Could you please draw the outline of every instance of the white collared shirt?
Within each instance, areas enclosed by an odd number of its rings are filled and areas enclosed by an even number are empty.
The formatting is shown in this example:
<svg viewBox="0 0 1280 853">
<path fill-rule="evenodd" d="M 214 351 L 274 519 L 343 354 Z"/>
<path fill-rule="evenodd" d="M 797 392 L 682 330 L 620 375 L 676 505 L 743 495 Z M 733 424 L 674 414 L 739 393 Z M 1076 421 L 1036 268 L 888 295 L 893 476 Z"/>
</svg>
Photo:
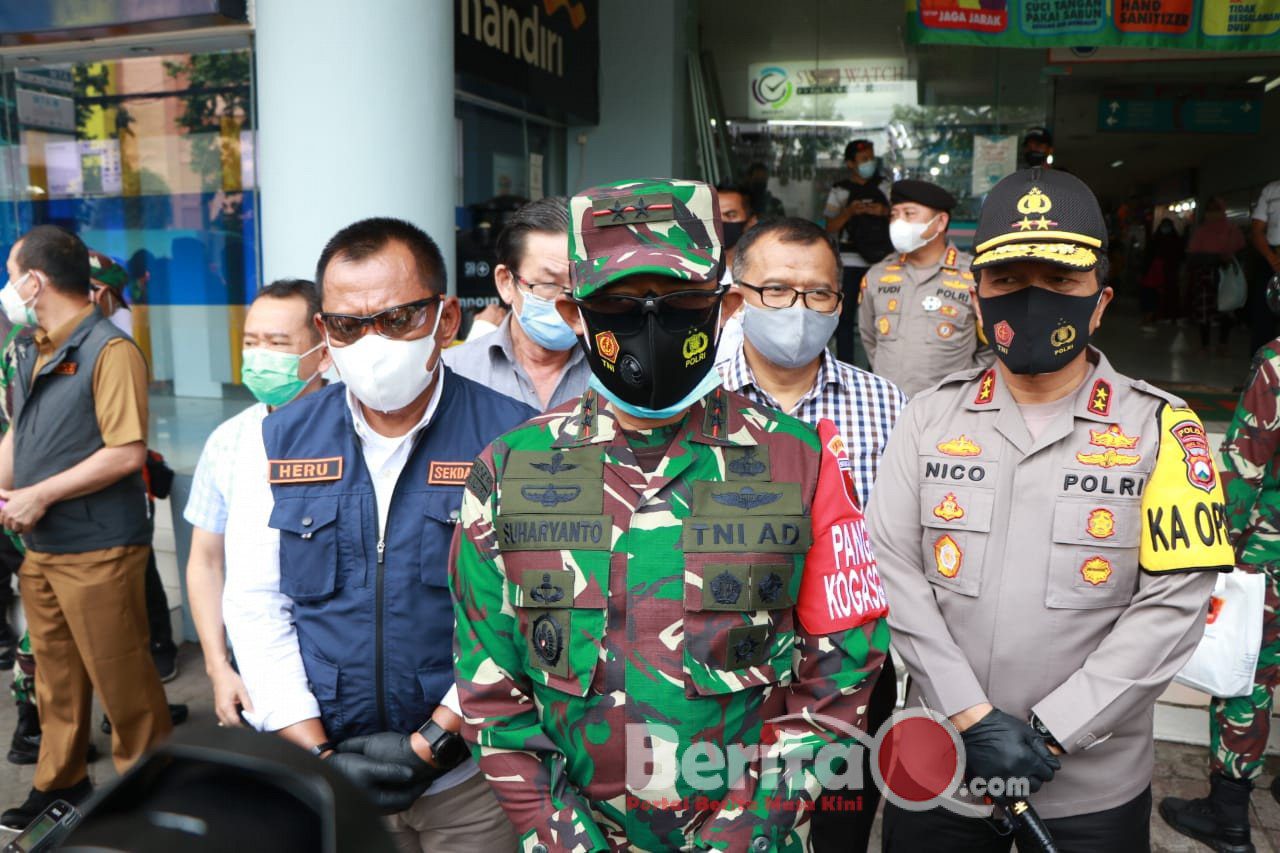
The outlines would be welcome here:
<svg viewBox="0 0 1280 853">
<path fill-rule="evenodd" d="M 197 482 L 208 457 L 209 470 L 225 482 L 226 583 L 223 596 L 223 617 L 241 675 L 255 709 L 244 716 L 257 729 L 272 732 L 321 715 L 318 703 L 309 689 L 292 615 L 292 601 L 279 591 L 279 532 L 267 525 L 274 503 L 267 476 L 267 458 L 260 425 L 267 409 L 259 405 L 225 423 L 210 437 L 197 469 Z M 404 436 L 386 437 L 371 429 L 351 391 L 345 395 L 374 488 L 379 520 L 379 538 L 383 538 L 394 488 L 410 456 L 415 435 L 432 420 L 442 395 L 445 374 L 442 370 L 423 418 Z M 479 770 L 470 760 L 437 779 L 429 790 L 433 795 L 463 781 Z M 461 717 L 456 688 L 452 686 L 440 703 Z M 241 417 L 246 419 L 233 433 L 219 437 L 219 433 Z M 188 505 L 188 521 L 203 527 L 191 512 L 197 489 L 193 484 L 193 499 Z M 259 408 L 251 429 L 248 414 Z"/>
</svg>

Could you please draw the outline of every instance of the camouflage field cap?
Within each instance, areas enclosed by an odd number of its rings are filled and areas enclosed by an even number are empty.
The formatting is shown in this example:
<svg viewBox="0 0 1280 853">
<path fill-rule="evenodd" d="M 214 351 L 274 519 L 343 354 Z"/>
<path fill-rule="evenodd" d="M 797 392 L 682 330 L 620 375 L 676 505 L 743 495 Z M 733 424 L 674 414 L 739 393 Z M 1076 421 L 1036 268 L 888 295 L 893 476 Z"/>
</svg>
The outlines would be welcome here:
<svg viewBox="0 0 1280 853">
<path fill-rule="evenodd" d="M 90 250 L 89 255 L 91 278 L 117 289 L 123 289 L 128 282 L 128 273 L 121 265 L 105 254 Z"/>
<path fill-rule="evenodd" d="M 611 283 L 629 275 L 644 273 L 668 276 L 692 282 L 717 281 L 723 257 L 721 217 L 718 199 L 712 187 L 699 181 L 671 179 L 638 179 L 597 186 L 578 194 L 570 200 L 569 211 L 572 225 L 569 242 L 570 276 L 574 297 L 584 298 Z"/>
</svg>

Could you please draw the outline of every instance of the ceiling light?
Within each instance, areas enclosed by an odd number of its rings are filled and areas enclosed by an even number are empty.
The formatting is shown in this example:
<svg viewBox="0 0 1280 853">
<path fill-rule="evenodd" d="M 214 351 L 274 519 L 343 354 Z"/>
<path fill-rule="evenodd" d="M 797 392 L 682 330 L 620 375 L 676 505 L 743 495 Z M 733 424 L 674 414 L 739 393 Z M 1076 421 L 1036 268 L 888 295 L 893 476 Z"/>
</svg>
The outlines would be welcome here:
<svg viewBox="0 0 1280 853">
<path fill-rule="evenodd" d="M 833 120 L 777 120 L 771 119 L 766 121 L 766 125 L 775 126 L 832 127 L 844 127 L 859 128 L 864 127 L 864 122 L 856 120 L 841 121 Z"/>
<path fill-rule="evenodd" d="M 950 157 L 948 153 L 944 153 L 938 156 L 938 163 L 942 165 L 947 165 L 950 161 Z"/>
<path fill-rule="evenodd" d="M 930 175 L 935 177 L 939 175 L 941 171 L 939 167 L 935 166 L 929 169 Z"/>
<path fill-rule="evenodd" d="M 1054 154 L 1048 154 L 1046 158 L 1046 164 L 1051 166 L 1054 162 Z"/>
<path fill-rule="evenodd" d="M 1247 82 L 1253 84 L 1260 83 L 1266 80 L 1266 75 L 1256 75 L 1248 78 Z"/>
<path fill-rule="evenodd" d="M 1280 86 L 1280 77 L 1275 77 L 1266 83 L 1263 91 L 1270 92 L 1278 86 Z"/>
<path fill-rule="evenodd" d="M 1124 164 L 1124 160 L 1116 160 L 1111 163 L 1111 168 L 1119 168 Z"/>
</svg>

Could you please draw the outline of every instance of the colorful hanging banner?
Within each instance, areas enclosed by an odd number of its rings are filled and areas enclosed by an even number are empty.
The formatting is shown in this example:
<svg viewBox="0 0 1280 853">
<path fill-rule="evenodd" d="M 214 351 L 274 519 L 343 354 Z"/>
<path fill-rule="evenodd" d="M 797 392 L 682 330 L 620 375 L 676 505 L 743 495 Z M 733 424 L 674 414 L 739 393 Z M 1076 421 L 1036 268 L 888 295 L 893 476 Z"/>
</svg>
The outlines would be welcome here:
<svg viewBox="0 0 1280 853">
<path fill-rule="evenodd" d="M 963 44 L 999 47 L 1132 47 L 1216 51 L 1280 51 L 1280 0 L 906 0 L 909 38 L 916 43 Z"/>
</svg>

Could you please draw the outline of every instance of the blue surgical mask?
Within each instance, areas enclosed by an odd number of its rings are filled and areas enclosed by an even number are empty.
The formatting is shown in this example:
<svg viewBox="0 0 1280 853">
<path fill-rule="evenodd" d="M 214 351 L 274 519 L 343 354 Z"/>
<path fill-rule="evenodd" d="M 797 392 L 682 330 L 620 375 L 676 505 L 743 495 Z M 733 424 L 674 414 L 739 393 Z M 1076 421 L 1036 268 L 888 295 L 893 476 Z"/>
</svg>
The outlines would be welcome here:
<svg viewBox="0 0 1280 853">
<path fill-rule="evenodd" d="M 557 351 L 568 350 L 576 344 L 577 338 L 573 331 L 561 318 L 552 301 L 541 298 L 526 291 L 522 293 L 523 304 L 516 318 L 523 330 L 533 342 L 548 350 Z"/>
<path fill-rule="evenodd" d="M 594 374 L 590 377 L 588 385 L 618 409 L 636 418 L 658 420 L 670 418 L 682 413 L 721 384 L 720 373 L 714 368 L 709 370 L 703 380 L 681 399 L 662 409 L 652 409 L 631 404 L 620 399 L 602 384 Z"/>
<path fill-rule="evenodd" d="M 877 168 L 877 164 L 874 159 L 857 164 L 858 175 L 864 179 L 869 179 L 875 175 Z"/>
</svg>

